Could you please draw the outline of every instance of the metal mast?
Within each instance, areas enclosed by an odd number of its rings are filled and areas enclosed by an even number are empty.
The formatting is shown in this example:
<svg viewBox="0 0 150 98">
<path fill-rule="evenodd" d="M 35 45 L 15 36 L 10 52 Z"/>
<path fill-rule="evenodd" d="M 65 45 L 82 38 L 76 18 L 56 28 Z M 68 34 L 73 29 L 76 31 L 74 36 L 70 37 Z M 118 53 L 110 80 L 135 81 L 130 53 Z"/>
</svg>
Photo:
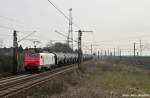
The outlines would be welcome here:
<svg viewBox="0 0 150 98">
<path fill-rule="evenodd" d="M 17 59 L 17 50 L 18 46 L 17 39 L 17 31 L 14 30 L 13 35 L 13 74 L 17 74 L 17 66 L 18 68 Z"/>
<path fill-rule="evenodd" d="M 78 32 L 78 69 L 79 67 L 79 66 L 82 62 L 82 58 L 83 60 L 82 55 L 83 57 L 82 48 L 82 33 L 85 32 L 94 32 L 92 31 L 85 31 L 84 31 L 79 30 L 75 32 Z"/>
<path fill-rule="evenodd" d="M 67 40 L 67 44 L 73 49 L 73 32 L 72 23 L 73 25 L 72 18 L 72 8 L 70 8 L 69 11 L 69 27 Z"/>
</svg>

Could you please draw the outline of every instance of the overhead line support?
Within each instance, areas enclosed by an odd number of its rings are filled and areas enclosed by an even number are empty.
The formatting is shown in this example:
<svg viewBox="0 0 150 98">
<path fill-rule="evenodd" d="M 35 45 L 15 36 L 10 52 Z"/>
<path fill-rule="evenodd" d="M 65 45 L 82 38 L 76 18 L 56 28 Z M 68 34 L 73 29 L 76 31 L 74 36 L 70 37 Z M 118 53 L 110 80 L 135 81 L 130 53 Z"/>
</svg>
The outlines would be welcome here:
<svg viewBox="0 0 150 98">
<path fill-rule="evenodd" d="M 17 74 L 17 65 L 18 67 L 17 60 L 17 51 L 18 47 L 17 36 L 17 31 L 15 29 L 13 32 L 13 74 Z"/>
<path fill-rule="evenodd" d="M 78 69 L 79 67 L 79 66 L 82 62 L 83 57 L 82 48 L 82 33 L 85 32 L 94 32 L 92 31 L 85 31 L 84 31 L 79 30 L 75 32 L 78 32 Z"/>
</svg>

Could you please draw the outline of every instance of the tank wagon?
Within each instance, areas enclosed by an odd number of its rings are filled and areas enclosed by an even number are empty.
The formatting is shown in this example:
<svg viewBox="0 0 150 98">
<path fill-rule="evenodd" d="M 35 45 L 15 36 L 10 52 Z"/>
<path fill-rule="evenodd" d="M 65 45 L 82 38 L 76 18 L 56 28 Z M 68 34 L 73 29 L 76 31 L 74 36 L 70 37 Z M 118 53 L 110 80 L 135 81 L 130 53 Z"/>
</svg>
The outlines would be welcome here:
<svg viewBox="0 0 150 98">
<path fill-rule="evenodd" d="M 31 50 L 27 50 L 23 52 L 23 55 L 24 67 L 26 71 L 35 70 L 50 69 L 57 67 L 63 66 L 65 65 L 74 64 L 78 62 L 78 54 L 72 53 L 54 53 L 44 52 Z M 88 60 L 92 58 L 90 55 L 85 54 L 84 56 L 83 54 L 83 61 Z"/>
</svg>

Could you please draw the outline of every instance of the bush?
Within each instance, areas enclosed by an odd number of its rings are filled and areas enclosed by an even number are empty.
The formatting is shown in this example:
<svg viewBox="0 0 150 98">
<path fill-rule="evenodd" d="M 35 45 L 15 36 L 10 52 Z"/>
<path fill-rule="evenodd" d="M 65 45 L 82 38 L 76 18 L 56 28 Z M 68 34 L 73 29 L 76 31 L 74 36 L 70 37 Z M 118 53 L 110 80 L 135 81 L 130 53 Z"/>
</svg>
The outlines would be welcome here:
<svg viewBox="0 0 150 98">
<path fill-rule="evenodd" d="M 0 72 L 10 72 L 12 69 L 12 60 L 13 62 L 12 58 L 13 59 L 11 55 L 6 55 L 2 54 L 4 55 L 0 55 Z"/>
</svg>

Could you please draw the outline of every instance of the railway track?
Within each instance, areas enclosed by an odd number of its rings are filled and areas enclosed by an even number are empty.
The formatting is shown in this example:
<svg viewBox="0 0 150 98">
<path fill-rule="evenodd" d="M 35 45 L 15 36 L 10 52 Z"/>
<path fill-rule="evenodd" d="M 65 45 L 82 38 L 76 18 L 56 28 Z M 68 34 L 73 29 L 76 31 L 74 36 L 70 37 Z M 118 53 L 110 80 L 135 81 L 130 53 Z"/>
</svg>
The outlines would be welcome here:
<svg viewBox="0 0 150 98">
<path fill-rule="evenodd" d="M 24 75 L 16 77 L 6 79 L 2 80 L 0 80 L 0 98 L 6 98 L 12 96 L 30 88 L 37 85 L 45 82 L 49 80 L 53 77 L 55 77 L 55 76 L 63 73 L 68 72 L 78 67 L 75 65 L 69 65 L 71 66 L 66 66 L 54 69 L 54 70 L 41 73 L 37 74 L 28 75 Z"/>
<path fill-rule="evenodd" d="M 1 73 L 0 75 L 0 79 L 6 77 L 11 76 L 13 74 L 9 72 L 4 72 L 6 73 Z"/>
<path fill-rule="evenodd" d="M 18 75 L 14 75 L 6 77 L 0 78 L 0 83 L 3 81 L 11 80 L 21 77 L 26 76 L 26 74 L 20 74 Z"/>
</svg>

